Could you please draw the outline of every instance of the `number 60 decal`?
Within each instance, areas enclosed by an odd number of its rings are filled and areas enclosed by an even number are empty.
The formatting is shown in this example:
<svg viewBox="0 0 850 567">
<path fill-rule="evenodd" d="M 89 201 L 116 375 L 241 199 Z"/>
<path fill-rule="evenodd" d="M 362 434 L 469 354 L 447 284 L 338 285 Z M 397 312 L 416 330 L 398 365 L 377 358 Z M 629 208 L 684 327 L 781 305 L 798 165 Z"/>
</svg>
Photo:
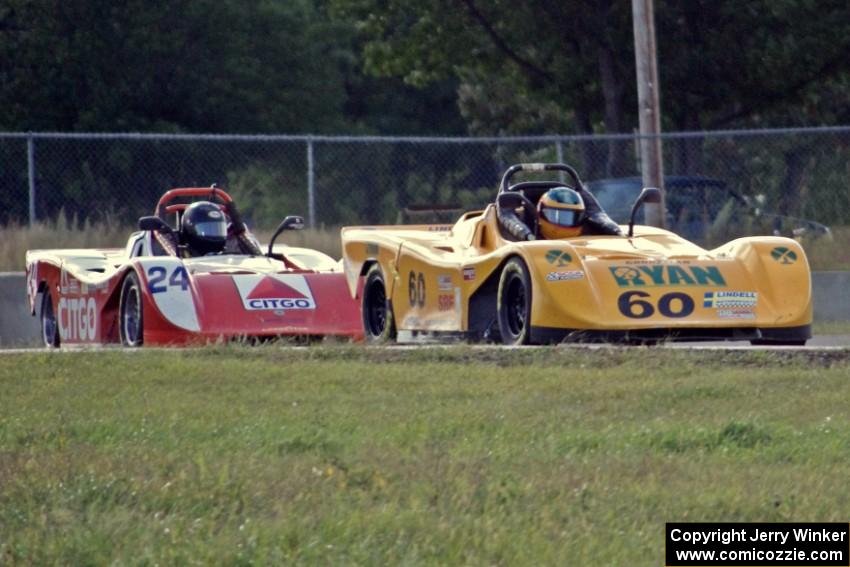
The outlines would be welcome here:
<svg viewBox="0 0 850 567">
<path fill-rule="evenodd" d="M 625 317 L 640 319 L 651 317 L 655 312 L 655 308 L 652 303 L 641 298 L 648 298 L 651 294 L 641 291 L 629 291 L 619 296 L 618 301 L 618 309 Z M 657 306 L 658 311 L 662 316 L 672 318 L 680 318 L 685 317 L 693 313 L 695 305 L 693 299 L 685 293 L 677 292 L 672 292 L 663 295 L 658 299 Z"/>
</svg>

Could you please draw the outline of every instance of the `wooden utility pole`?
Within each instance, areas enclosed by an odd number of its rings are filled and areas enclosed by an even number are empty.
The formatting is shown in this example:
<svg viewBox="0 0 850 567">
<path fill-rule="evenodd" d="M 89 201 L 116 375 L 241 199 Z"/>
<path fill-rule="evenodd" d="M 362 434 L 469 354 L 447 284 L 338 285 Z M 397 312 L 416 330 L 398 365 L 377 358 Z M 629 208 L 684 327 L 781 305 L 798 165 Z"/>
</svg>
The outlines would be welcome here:
<svg viewBox="0 0 850 567">
<path fill-rule="evenodd" d="M 658 80 L 653 0 L 632 0 L 639 110 L 640 146 L 641 166 L 643 186 L 661 188 L 662 198 L 660 204 L 646 203 L 645 208 L 646 223 L 653 226 L 664 227 L 665 222 L 665 203 L 663 177 L 663 161 L 661 137 L 661 118 L 659 100 L 660 85 Z"/>
</svg>

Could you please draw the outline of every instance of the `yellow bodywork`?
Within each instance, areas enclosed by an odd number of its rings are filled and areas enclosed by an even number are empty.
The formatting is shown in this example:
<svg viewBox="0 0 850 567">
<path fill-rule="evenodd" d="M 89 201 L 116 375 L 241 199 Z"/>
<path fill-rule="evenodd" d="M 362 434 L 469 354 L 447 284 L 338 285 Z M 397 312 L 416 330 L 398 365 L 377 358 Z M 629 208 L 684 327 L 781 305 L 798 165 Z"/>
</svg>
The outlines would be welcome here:
<svg viewBox="0 0 850 567">
<path fill-rule="evenodd" d="M 513 242 L 502 237 L 493 204 L 485 210 L 465 214 L 453 225 L 349 227 L 342 230 L 344 265 L 351 293 L 357 295 L 359 277 L 375 262 L 381 265 L 398 330 L 467 332 L 480 325 L 481 309 L 472 313 L 470 302 L 485 285 L 490 291 L 507 259 L 519 255 L 528 267 L 532 284 L 531 327 L 559 329 L 602 330 L 799 327 L 812 324 L 811 273 L 804 251 L 795 240 L 774 236 L 741 238 L 708 251 L 666 230 L 636 225 L 634 237 L 612 236 L 581 236 L 567 239 Z"/>
</svg>

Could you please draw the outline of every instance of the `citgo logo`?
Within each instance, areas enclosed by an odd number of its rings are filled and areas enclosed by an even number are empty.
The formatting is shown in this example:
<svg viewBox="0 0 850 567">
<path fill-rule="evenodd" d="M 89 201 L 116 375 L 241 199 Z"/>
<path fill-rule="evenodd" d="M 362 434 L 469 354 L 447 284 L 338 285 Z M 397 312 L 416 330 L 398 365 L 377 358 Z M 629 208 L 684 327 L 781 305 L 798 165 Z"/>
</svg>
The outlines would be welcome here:
<svg viewBox="0 0 850 567">
<path fill-rule="evenodd" d="M 233 276 L 235 282 L 246 310 L 270 310 L 315 309 L 316 305 L 308 284 L 303 276 L 288 276 L 284 275 L 262 276 Z"/>
<path fill-rule="evenodd" d="M 94 298 L 71 298 L 61 297 L 58 302 L 57 319 L 59 333 L 62 340 L 75 341 L 93 341 L 97 334 L 97 308 Z"/>
<path fill-rule="evenodd" d="M 649 265 L 636 267 L 624 266 L 614 266 L 609 269 L 619 287 L 687 286 L 704 285 L 726 286 L 725 280 L 719 269 L 713 266 Z"/>
<path fill-rule="evenodd" d="M 781 264 L 787 265 L 795 263 L 797 259 L 797 256 L 795 252 L 785 247 L 775 247 L 771 252 L 772 258 Z"/>
</svg>

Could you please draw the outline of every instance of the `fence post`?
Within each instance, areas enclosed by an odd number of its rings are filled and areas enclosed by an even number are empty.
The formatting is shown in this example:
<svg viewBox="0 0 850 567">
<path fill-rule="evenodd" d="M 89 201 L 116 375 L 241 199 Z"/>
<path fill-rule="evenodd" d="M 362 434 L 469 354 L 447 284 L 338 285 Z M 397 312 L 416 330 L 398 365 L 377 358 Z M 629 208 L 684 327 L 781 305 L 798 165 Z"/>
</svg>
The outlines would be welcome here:
<svg viewBox="0 0 850 567">
<path fill-rule="evenodd" d="M 563 151 L 563 147 L 562 140 L 559 138 L 556 143 L 556 159 L 557 163 L 564 164 Z M 560 170 L 558 174 L 560 183 L 565 183 L 565 173 Z"/>
<path fill-rule="evenodd" d="M 29 225 L 32 226 L 36 223 L 36 205 L 35 201 L 36 197 L 35 170 L 35 154 L 34 139 L 31 133 L 30 133 L 27 138 L 28 179 L 29 215 Z"/>
<path fill-rule="evenodd" d="M 310 228 L 315 228 L 315 181 L 314 158 L 314 150 L 312 137 L 308 137 L 307 142 L 307 171 L 308 205 L 308 223 Z"/>
</svg>

